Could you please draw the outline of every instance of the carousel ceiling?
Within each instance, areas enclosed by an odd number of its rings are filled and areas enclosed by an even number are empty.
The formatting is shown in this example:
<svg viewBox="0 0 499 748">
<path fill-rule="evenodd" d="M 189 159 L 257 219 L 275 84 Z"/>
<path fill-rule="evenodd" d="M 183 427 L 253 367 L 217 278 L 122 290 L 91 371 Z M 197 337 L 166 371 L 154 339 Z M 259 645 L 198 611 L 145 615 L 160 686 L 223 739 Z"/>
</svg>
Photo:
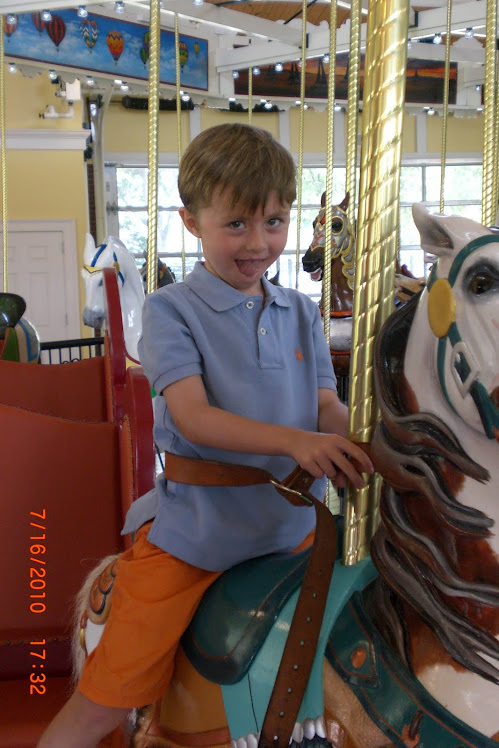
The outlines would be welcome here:
<svg viewBox="0 0 499 748">
<path fill-rule="evenodd" d="M 301 57 L 302 27 L 302 3 L 285 0 L 187 0 L 162 0 L 161 27 L 172 30 L 174 21 L 174 14 L 178 14 L 181 33 L 208 34 L 217 38 L 217 43 L 210 48 L 210 64 L 222 78 L 230 79 L 233 71 L 247 71 L 249 67 L 297 62 Z M 480 71 L 484 63 L 484 49 L 486 0 L 453 0 L 451 61 L 475 69 L 470 79 L 480 82 Z M 446 1 L 440 0 L 418 0 L 411 5 L 408 58 L 442 63 L 445 56 Z M 307 12 L 308 33 L 307 58 L 319 58 L 329 52 L 329 25 L 330 3 L 323 0 L 309 0 Z M 92 13 L 148 24 L 150 0 L 124 0 L 124 13 L 117 15 L 113 2 L 85 3 L 86 8 Z M 24 13 L 78 8 L 78 3 L 65 0 L 0 0 L 0 13 Z M 346 0 L 338 0 L 336 49 L 338 54 L 349 50 L 349 15 L 350 3 Z M 365 43 L 368 0 L 363 0 L 361 44 Z M 435 34 L 442 34 L 442 43 L 432 43 Z"/>
</svg>

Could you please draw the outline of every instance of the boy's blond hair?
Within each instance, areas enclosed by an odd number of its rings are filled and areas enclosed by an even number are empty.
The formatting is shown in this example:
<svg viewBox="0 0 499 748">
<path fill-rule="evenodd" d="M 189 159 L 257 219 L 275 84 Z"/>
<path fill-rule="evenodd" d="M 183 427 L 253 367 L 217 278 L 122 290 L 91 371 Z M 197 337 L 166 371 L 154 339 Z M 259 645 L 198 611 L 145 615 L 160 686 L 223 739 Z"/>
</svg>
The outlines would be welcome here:
<svg viewBox="0 0 499 748">
<path fill-rule="evenodd" d="M 291 154 L 265 130 L 240 123 L 217 125 L 202 132 L 190 143 L 181 160 L 178 181 L 179 193 L 184 206 L 195 215 L 199 209 L 210 206 L 214 191 L 229 193 L 231 208 L 240 203 L 253 212 L 265 206 L 271 192 L 276 192 L 282 205 L 291 205 L 296 197 L 295 167 Z"/>
</svg>

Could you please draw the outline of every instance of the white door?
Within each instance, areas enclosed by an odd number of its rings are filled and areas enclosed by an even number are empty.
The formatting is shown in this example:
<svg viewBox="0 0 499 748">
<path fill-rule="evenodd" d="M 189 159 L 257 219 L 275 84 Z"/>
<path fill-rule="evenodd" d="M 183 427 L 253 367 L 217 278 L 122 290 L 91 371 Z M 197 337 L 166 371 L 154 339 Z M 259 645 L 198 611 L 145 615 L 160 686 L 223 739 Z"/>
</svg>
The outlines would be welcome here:
<svg viewBox="0 0 499 748">
<path fill-rule="evenodd" d="M 64 228 L 59 229 L 49 224 L 33 230 L 25 230 L 33 227 L 29 226 L 30 222 L 23 222 L 23 227 L 14 225 L 21 223 L 13 220 L 9 223 L 8 242 L 8 291 L 22 296 L 26 302 L 26 318 L 30 320 L 37 330 L 42 342 L 71 339 L 80 336 L 79 324 L 75 324 L 75 300 L 78 308 L 78 280 L 76 276 L 76 262 L 68 262 L 67 253 L 71 250 L 67 245 L 67 236 Z"/>
</svg>

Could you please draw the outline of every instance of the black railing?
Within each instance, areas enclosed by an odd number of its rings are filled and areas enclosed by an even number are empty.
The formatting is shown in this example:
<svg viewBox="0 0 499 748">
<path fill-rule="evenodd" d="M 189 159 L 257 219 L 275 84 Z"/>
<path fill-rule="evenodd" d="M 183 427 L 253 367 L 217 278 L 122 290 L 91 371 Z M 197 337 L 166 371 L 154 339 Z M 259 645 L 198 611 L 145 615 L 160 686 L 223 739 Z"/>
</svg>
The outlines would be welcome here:
<svg viewBox="0 0 499 748">
<path fill-rule="evenodd" d="M 84 358 L 89 358 L 103 355 L 103 349 L 104 337 L 95 337 L 91 338 L 86 338 L 47 342 L 41 343 L 40 348 L 41 348 L 40 363 L 45 364 L 57 364 L 71 362 L 80 360 Z"/>
</svg>

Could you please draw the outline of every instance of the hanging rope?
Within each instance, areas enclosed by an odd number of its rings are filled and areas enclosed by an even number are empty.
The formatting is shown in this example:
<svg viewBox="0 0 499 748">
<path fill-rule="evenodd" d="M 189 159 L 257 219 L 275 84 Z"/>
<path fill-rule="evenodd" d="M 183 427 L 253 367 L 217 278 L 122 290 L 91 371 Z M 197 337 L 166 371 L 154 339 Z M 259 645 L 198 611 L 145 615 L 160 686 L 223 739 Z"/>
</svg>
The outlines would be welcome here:
<svg viewBox="0 0 499 748">
<path fill-rule="evenodd" d="M 159 72 L 160 50 L 160 7 L 159 0 L 151 0 L 150 7 L 150 43 L 148 97 L 148 223 L 147 276 L 147 294 L 151 293 L 157 288 L 157 237 L 158 215 L 158 137 L 159 115 Z"/>
<path fill-rule="evenodd" d="M 2 223 L 3 245 L 3 291 L 8 292 L 8 223 L 7 200 L 7 178 L 6 155 L 6 132 L 5 109 L 5 80 L 4 57 L 4 25 L 5 21 L 4 16 L 0 16 L 0 114 L 1 162 L 2 198 Z"/>
<path fill-rule="evenodd" d="M 176 118 L 177 140 L 177 148 L 178 162 L 179 168 L 182 154 L 181 125 L 181 109 L 180 80 L 181 72 L 179 42 L 179 37 L 178 14 L 174 13 L 174 32 L 175 54 L 176 91 Z M 185 236 L 184 225 L 181 221 L 181 253 L 182 281 L 185 277 L 186 271 Z"/>
<path fill-rule="evenodd" d="M 298 288 L 299 282 L 300 253 L 301 247 L 301 225 L 302 203 L 302 180 L 303 166 L 304 132 L 305 96 L 306 72 L 307 22 L 307 1 L 303 0 L 302 7 L 302 32 L 301 55 L 300 94 L 299 136 L 298 149 L 297 188 L 297 233 L 296 246 L 295 269 L 295 287 Z"/>
<path fill-rule="evenodd" d="M 439 208 L 440 214 L 444 212 L 445 167 L 446 163 L 447 141 L 448 108 L 449 98 L 450 57 L 451 37 L 451 22 L 452 0 L 447 0 L 446 42 L 445 49 L 444 87 L 443 98 L 443 114 L 442 129 L 441 152 L 441 170 L 440 199 Z"/>
<path fill-rule="evenodd" d="M 487 227 L 494 223 L 497 211 L 497 203 L 493 205 L 494 187 L 493 183 L 494 171 L 494 156 L 496 152 L 494 140 L 495 130 L 496 63 L 497 13 L 497 0 L 487 0 L 486 31 L 485 62 L 484 107 L 484 143 L 482 189 L 482 223 Z"/>
</svg>

